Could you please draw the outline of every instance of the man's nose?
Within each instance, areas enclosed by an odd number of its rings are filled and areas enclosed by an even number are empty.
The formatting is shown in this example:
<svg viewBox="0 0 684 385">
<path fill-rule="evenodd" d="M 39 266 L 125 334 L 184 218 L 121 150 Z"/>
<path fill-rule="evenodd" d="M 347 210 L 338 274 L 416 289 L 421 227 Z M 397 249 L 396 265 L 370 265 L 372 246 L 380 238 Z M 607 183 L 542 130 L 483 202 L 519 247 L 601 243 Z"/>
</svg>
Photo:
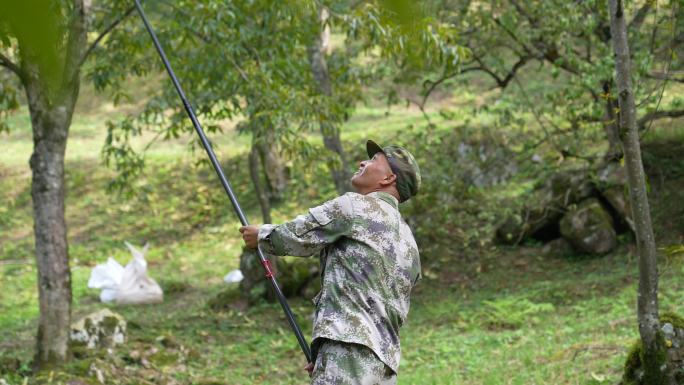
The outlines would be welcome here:
<svg viewBox="0 0 684 385">
<path fill-rule="evenodd" d="M 359 167 L 364 167 L 366 165 L 367 161 L 365 160 L 359 162 Z"/>
</svg>

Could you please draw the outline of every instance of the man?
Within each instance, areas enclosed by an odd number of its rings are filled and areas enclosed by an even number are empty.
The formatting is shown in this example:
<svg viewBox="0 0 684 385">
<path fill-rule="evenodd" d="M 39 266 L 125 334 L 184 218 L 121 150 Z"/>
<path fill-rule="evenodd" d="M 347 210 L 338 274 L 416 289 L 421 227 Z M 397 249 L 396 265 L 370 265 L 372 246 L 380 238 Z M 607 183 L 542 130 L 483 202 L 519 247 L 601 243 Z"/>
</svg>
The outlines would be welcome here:
<svg viewBox="0 0 684 385">
<path fill-rule="evenodd" d="M 419 169 L 414 157 L 405 149 L 397 146 L 381 147 L 369 140 L 366 146 L 369 159 L 361 162 L 351 181 L 356 193 L 347 193 L 310 210 L 292 221 L 280 225 L 244 226 L 239 229 L 248 248 L 260 247 L 263 252 L 276 255 L 309 256 L 319 253 L 322 287 L 320 293 L 314 298 L 315 308 L 312 348 L 313 363 L 306 367 L 312 377 L 312 385 L 376 385 L 395 384 L 400 358 L 399 330 L 408 315 L 410 291 L 421 277 L 418 249 L 410 229 L 400 216 L 398 204 L 417 194 L 421 181 Z"/>
</svg>

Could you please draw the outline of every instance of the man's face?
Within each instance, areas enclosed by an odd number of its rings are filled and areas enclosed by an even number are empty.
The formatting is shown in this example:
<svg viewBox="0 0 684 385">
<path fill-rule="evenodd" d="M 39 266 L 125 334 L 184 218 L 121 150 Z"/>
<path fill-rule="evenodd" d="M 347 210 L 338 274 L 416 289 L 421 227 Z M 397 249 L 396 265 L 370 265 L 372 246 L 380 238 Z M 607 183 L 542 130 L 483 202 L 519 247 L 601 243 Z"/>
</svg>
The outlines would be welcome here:
<svg viewBox="0 0 684 385">
<path fill-rule="evenodd" d="M 365 193 L 373 190 L 379 187 L 383 187 L 393 182 L 394 178 L 392 170 L 386 157 L 382 152 L 378 152 L 371 159 L 362 161 L 359 164 L 359 170 L 351 177 L 351 182 L 355 190 L 360 193 Z"/>
</svg>

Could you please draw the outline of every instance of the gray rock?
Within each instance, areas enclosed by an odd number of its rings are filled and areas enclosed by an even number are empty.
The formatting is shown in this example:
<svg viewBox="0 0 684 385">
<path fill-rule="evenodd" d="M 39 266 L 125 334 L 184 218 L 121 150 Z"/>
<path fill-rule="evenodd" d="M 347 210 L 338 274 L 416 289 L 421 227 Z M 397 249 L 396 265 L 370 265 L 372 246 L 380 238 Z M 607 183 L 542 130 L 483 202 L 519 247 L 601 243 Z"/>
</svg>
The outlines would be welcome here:
<svg viewBox="0 0 684 385">
<path fill-rule="evenodd" d="M 521 216 L 516 214 L 508 217 L 498 226 L 496 233 L 496 238 L 498 242 L 506 244 L 515 244 L 522 240 L 525 235 L 524 224 Z"/>
<path fill-rule="evenodd" d="M 542 249 L 542 253 L 546 256 L 556 256 L 565 257 L 571 255 L 574 251 L 571 244 L 564 238 L 561 237 L 556 239 L 552 240 L 545 244 Z"/>
<path fill-rule="evenodd" d="M 632 217 L 631 209 L 627 194 L 627 187 L 628 183 L 627 178 L 626 168 L 618 162 L 609 162 L 597 170 L 596 184 L 601 194 L 612 208 L 617 214 L 622 222 L 626 224 L 634 233 L 635 227 Z"/>
<path fill-rule="evenodd" d="M 551 200 L 555 205 L 563 207 L 573 203 L 576 203 L 592 196 L 595 190 L 593 185 L 586 170 L 575 170 L 571 171 L 561 172 L 554 175 L 550 180 L 549 185 L 552 195 Z"/>
<path fill-rule="evenodd" d="M 527 203 L 522 209 L 520 214 L 516 214 L 509 217 L 497 228 L 496 237 L 500 243 L 513 244 L 541 232 L 545 229 L 557 225 L 568 205 L 576 203 L 595 194 L 595 189 L 585 170 L 576 170 L 558 173 L 550 178 L 540 185 L 531 193 Z"/>
<path fill-rule="evenodd" d="M 563 237 L 567 239 L 577 250 L 590 254 L 599 255 L 605 254 L 611 251 L 617 244 L 617 239 L 615 231 L 613 227 L 613 221 L 610 215 L 596 198 L 590 198 L 583 201 L 573 209 L 569 210 L 563 217 L 560 222 L 560 231 Z"/>
<path fill-rule="evenodd" d="M 620 217 L 629 227 L 635 233 L 635 227 L 632 215 L 630 204 L 624 192 L 624 187 L 614 186 L 616 187 L 611 187 L 602 191 L 601 194 Z"/>
<path fill-rule="evenodd" d="M 626 168 L 617 162 L 609 162 L 597 171 L 597 178 L 599 183 L 599 188 L 602 189 L 608 188 L 616 186 L 623 186 L 627 185 L 627 179 Z"/>
<path fill-rule="evenodd" d="M 126 322 L 122 316 L 108 309 L 104 309 L 97 312 L 87 315 L 71 326 L 70 340 L 73 345 L 78 346 L 83 346 L 90 349 L 96 348 L 111 347 L 125 342 L 126 336 Z"/>
<path fill-rule="evenodd" d="M 471 184 L 477 187 L 485 187 L 499 184 L 507 180 L 518 171 L 517 164 L 513 161 L 511 152 L 505 147 L 491 141 L 460 141 L 456 147 L 456 155 L 460 177 L 468 184 Z"/>
<path fill-rule="evenodd" d="M 670 323 L 665 323 L 661 328 L 665 338 L 667 338 L 671 339 L 675 337 L 675 331 L 673 325 Z"/>
</svg>

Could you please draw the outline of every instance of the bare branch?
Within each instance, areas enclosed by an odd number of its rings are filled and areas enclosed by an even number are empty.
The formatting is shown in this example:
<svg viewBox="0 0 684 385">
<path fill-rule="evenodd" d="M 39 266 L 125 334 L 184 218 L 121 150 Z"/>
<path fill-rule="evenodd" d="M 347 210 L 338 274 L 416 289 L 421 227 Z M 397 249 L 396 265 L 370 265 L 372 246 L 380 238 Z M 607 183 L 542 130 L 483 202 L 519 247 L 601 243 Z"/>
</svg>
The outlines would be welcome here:
<svg viewBox="0 0 684 385">
<path fill-rule="evenodd" d="M 517 71 L 522 67 L 529 61 L 530 57 L 520 57 L 520 59 L 516 62 L 503 80 L 499 83 L 499 87 L 503 89 L 504 88 L 506 87 L 516 74 Z"/>
<path fill-rule="evenodd" d="M 423 98 L 422 102 L 418 102 L 409 97 L 406 98 L 407 104 L 407 108 L 410 104 L 414 104 L 418 107 L 427 123 L 428 129 L 431 129 L 435 127 L 430 118 L 430 117 L 425 108 L 425 104 L 426 100 L 427 99 Z"/>
<path fill-rule="evenodd" d="M 497 88 L 505 89 L 516 74 L 518 70 L 524 66 L 532 57 L 530 56 L 521 56 L 517 62 L 513 65 L 504 78 L 502 78 L 492 70 L 485 65 L 483 63 L 479 58 L 474 58 L 480 65 L 478 66 L 470 67 L 462 69 L 460 73 L 463 73 L 473 71 L 481 71 L 486 73 L 492 77 L 497 84 Z"/>
<path fill-rule="evenodd" d="M 428 99 L 432 93 L 440 84 L 449 79 L 454 77 L 460 73 L 458 72 L 447 73 L 445 72 L 440 78 L 435 81 L 427 80 L 424 83 L 424 85 L 430 84 L 428 88 L 425 92 L 423 96 L 422 100 L 420 104 L 416 103 L 424 113 L 424 108 L 426 103 Z M 429 117 L 428 120 L 429 122 Z"/>
<path fill-rule="evenodd" d="M 0 54 L 0 66 L 6 67 L 6 68 L 15 73 L 18 77 L 22 78 L 23 77 L 23 73 L 20 67 L 9 59 L 9 58 L 1 53 Z"/>
<path fill-rule="evenodd" d="M 682 83 L 684 83 L 684 77 L 675 77 L 671 75 L 680 75 L 680 76 L 684 75 L 681 71 L 672 71 L 668 73 L 664 72 L 656 71 L 652 71 L 644 76 L 651 79 L 671 81 Z"/>
<path fill-rule="evenodd" d="M 526 52 L 529 57 L 529 59 L 534 58 L 541 61 L 546 61 L 566 71 L 576 75 L 580 75 L 580 71 L 566 61 L 559 62 L 557 59 L 561 57 L 556 46 L 552 44 L 550 46 L 541 39 L 533 42 L 534 47 L 530 47 L 519 39 L 514 32 L 505 27 L 498 18 L 493 18 L 495 24 L 505 31 L 510 38 L 515 42 Z"/>
<path fill-rule="evenodd" d="M 684 110 L 672 110 L 668 111 L 656 111 L 649 113 L 638 119 L 637 124 L 639 131 L 643 131 L 646 127 L 646 124 L 653 121 L 665 118 L 676 118 L 684 116 Z"/>
<path fill-rule="evenodd" d="M 639 9 L 634 17 L 630 22 L 627 29 L 631 32 L 634 32 L 639 30 L 652 6 L 653 1 L 646 0 L 643 6 Z"/>
<path fill-rule="evenodd" d="M 106 35 L 107 35 L 113 30 L 126 18 L 135 11 L 135 6 L 132 6 L 126 10 L 126 12 L 117 18 L 105 28 L 89 47 L 83 55 L 79 64 L 82 65 L 87 58 L 96 48 Z"/>
</svg>

